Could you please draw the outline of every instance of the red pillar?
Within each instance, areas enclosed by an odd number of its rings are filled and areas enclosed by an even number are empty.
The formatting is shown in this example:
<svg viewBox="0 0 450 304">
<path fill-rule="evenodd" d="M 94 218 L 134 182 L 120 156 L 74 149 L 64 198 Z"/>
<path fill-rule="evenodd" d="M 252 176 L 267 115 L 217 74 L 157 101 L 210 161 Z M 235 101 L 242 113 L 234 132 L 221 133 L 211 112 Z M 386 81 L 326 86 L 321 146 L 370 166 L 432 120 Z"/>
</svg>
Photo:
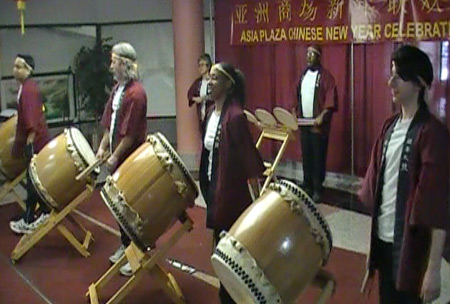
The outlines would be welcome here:
<svg viewBox="0 0 450 304">
<path fill-rule="evenodd" d="M 0 80 L 3 75 L 2 74 L 2 65 L 3 61 L 2 54 L 2 37 L 0 34 Z M 2 101 L 1 98 L 1 86 L 0 88 L 0 110 L 6 110 L 2 108 L 1 105 L 2 104 L 1 101 Z"/>
<path fill-rule="evenodd" d="M 193 81 L 199 76 L 198 73 L 197 58 L 204 52 L 203 0 L 172 0 L 173 20 L 174 52 L 175 83 L 176 93 L 176 108 L 177 150 L 189 169 L 198 169 L 197 158 L 200 148 L 200 136 L 198 128 L 198 120 L 196 114 L 195 107 L 188 108 L 187 92 Z"/>
</svg>

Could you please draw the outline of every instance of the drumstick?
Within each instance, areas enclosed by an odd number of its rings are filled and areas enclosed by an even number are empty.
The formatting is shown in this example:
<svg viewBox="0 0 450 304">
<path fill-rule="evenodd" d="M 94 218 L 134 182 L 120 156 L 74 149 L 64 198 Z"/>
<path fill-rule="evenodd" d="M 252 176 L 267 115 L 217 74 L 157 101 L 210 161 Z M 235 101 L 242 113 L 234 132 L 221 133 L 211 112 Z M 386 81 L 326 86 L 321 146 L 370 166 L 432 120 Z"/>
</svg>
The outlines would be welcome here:
<svg viewBox="0 0 450 304">
<path fill-rule="evenodd" d="M 254 193 L 253 189 L 250 183 L 247 183 L 249 191 L 251 198 L 252 201 L 255 201 L 256 197 Z"/>
<path fill-rule="evenodd" d="M 108 150 L 102 159 L 98 159 L 93 163 L 82 171 L 81 173 L 76 176 L 76 180 L 78 181 L 85 177 L 87 175 L 91 173 L 97 167 L 106 161 L 110 155 L 110 153 Z"/>
<path fill-rule="evenodd" d="M 369 276 L 369 272 L 368 269 L 365 273 L 365 274 L 362 281 L 360 289 L 360 293 L 364 293 L 365 291 Z"/>
</svg>

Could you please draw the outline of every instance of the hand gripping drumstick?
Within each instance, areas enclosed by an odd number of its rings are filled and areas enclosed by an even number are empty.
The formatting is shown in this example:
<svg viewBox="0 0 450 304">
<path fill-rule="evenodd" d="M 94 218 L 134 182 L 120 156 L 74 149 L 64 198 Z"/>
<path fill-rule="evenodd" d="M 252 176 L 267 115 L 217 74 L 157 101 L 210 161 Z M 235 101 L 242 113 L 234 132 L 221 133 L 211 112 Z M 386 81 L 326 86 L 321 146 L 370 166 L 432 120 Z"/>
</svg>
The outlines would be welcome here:
<svg viewBox="0 0 450 304">
<path fill-rule="evenodd" d="M 110 155 L 110 151 L 106 152 L 102 159 L 98 159 L 97 161 L 93 163 L 82 171 L 81 173 L 76 176 L 76 180 L 78 181 L 85 177 L 85 176 L 89 174 L 99 166 L 105 162 L 106 162 Z"/>
</svg>

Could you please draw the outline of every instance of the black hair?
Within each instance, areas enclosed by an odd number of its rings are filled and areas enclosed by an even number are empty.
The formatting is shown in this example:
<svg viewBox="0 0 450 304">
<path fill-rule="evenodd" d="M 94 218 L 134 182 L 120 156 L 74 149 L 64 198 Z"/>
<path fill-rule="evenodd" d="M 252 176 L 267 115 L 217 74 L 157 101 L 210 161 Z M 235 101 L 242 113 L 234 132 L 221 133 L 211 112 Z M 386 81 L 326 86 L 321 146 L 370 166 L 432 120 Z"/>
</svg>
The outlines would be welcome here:
<svg viewBox="0 0 450 304">
<path fill-rule="evenodd" d="M 394 51 L 391 57 L 391 61 L 395 64 L 396 71 L 400 78 L 405 81 L 410 81 L 421 87 L 418 100 L 420 107 L 428 107 L 425 101 L 425 91 L 427 87 L 430 87 L 433 81 L 433 68 L 430 60 L 427 54 L 422 51 L 418 48 L 410 45 L 403 45 Z"/>
<path fill-rule="evenodd" d="M 234 82 L 232 87 L 228 94 L 228 98 L 236 98 L 243 106 L 245 103 L 245 77 L 243 73 L 238 69 L 234 68 L 234 66 L 229 63 L 225 62 L 221 62 L 220 65 L 229 75 L 233 78 Z"/>
<path fill-rule="evenodd" d="M 200 55 L 198 59 L 198 62 L 202 61 L 202 60 L 206 62 L 208 66 L 209 70 L 212 66 L 212 61 L 210 55 L 207 53 L 203 53 L 205 54 Z"/>
</svg>

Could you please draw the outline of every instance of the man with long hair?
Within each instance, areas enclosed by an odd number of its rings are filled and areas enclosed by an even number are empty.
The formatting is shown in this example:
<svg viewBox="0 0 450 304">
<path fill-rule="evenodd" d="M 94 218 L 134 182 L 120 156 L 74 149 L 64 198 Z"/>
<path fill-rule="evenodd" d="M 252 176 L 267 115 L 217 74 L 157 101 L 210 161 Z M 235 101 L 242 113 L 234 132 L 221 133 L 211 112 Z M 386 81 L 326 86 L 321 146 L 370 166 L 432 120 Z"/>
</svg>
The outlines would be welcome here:
<svg viewBox="0 0 450 304">
<path fill-rule="evenodd" d="M 136 50 L 128 43 L 122 42 L 113 46 L 111 53 L 111 63 L 110 68 L 117 83 L 114 87 L 107 103 L 102 117 L 101 124 L 105 129 L 103 137 L 96 155 L 98 159 L 103 159 L 106 152 L 110 151 L 111 154 L 106 162 L 106 167 L 110 173 L 114 172 L 117 167 L 138 147 L 145 141 L 147 130 L 146 116 L 147 110 L 147 97 L 144 89 L 142 85 L 138 80 L 137 59 Z M 121 228 L 121 239 L 122 243 L 116 251 L 109 259 L 112 263 L 116 263 L 125 253 L 125 250 L 131 242 L 125 232 Z M 121 275 L 131 276 L 132 272 L 131 265 L 128 263 L 120 268 Z"/>
</svg>

